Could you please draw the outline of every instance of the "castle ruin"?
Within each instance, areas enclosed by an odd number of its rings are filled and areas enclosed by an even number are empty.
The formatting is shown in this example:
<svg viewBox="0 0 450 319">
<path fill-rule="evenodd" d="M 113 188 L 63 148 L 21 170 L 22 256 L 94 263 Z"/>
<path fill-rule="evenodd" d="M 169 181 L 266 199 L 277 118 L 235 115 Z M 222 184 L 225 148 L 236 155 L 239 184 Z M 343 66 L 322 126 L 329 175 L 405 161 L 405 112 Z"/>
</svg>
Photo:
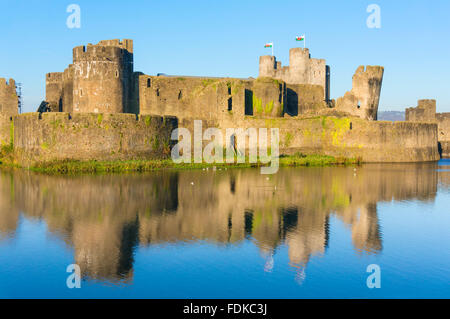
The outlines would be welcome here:
<svg viewBox="0 0 450 319">
<path fill-rule="evenodd" d="M 52 112 L 95 113 L 132 113 L 131 91 L 133 86 L 133 40 L 104 40 L 95 45 L 78 46 L 73 49 L 73 62 L 62 72 L 54 72 L 46 74 L 46 99 Z"/>
<path fill-rule="evenodd" d="M 439 159 L 437 144 L 437 127 L 435 123 L 415 123 L 407 122 L 389 123 L 376 121 L 384 69 L 380 66 L 359 66 L 354 74 L 352 89 L 336 101 L 330 99 L 330 68 L 323 59 L 312 59 L 308 49 L 294 48 L 290 50 L 289 66 L 284 66 L 272 56 L 260 56 L 258 79 L 248 79 L 184 76 L 154 76 L 134 71 L 133 60 L 133 41 L 115 39 L 73 48 L 73 62 L 62 72 L 46 73 L 46 101 L 50 112 L 16 115 L 5 112 L 7 107 L 2 105 L 2 114 L 12 115 L 14 130 L 10 130 L 6 118 L 2 123 L 1 137 L 5 140 L 14 140 L 14 149 L 24 160 L 81 159 L 116 159 L 143 158 L 165 154 L 171 144 L 170 133 L 174 127 L 192 128 L 195 120 L 203 120 L 203 128 L 215 127 L 224 131 L 228 128 L 268 128 L 275 127 L 280 129 L 280 153 L 289 154 L 297 152 L 361 158 L 367 162 L 400 162 L 431 161 Z M 8 90 L 0 86 L 0 98 L 6 95 Z M 231 141 L 224 133 L 226 145 Z"/>
<path fill-rule="evenodd" d="M 11 79 L 7 80 L 3 78 L 0 78 L 0 141 L 0 145 L 10 144 L 11 140 L 11 130 L 8 124 L 12 117 L 18 114 L 19 99 L 16 90 L 15 80 Z"/>
<path fill-rule="evenodd" d="M 406 121 L 412 122 L 433 123 L 437 123 L 438 129 L 438 148 L 440 153 L 442 157 L 450 157 L 450 113 L 436 113 L 436 100 L 432 99 L 423 99 L 418 101 L 418 106 L 416 107 L 407 108 L 405 112 L 405 117 Z"/>
<path fill-rule="evenodd" d="M 17 96 L 15 81 L 12 79 L 7 80 L 3 78 L 0 78 L 0 114 L 6 116 L 13 116 L 18 114 L 18 94 Z"/>
</svg>

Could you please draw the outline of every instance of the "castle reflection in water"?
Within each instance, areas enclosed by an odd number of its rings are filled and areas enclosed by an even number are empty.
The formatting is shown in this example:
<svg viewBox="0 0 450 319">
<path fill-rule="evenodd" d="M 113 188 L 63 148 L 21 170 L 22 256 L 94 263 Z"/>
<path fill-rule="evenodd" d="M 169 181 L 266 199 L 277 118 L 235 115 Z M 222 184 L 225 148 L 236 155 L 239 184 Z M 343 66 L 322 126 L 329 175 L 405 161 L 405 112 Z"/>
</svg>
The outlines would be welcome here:
<svg viewBox="0 0 450 319">
<path fill-rule="evenodd" d="M 133 275 L 134 252 L 138 246 L 193 241 L 204 241 L 218 245 L 239 243 L 247 239 L 253 241 L 267 259 L 266 268 L 271 269 L 271 257 L 280 245 L 288 246 L 290 264 L 301 273 L 312 255 L 324 253 L 328 246 L 330 215 L 338 218 L 351 228 L 353 247 L 360 253 L 378 254 L 384 248 L 377 212 L 377 204 L 384 201 L 403 200 L 433 201 L 436 195 L 438 184 L 450 185 L 449 173 L 440 173 L 436 164 L 378 164 L 355 168 L 347 167 L 323 168 L 283 168 L 274 176 L 261 175 L 258 169 L 187 171 L 168 171 L 142 175 L 50 176 L 21 171 L 0 172 L 0 240 L 13 235 L 18 226 L 20 213 L 26 218 L 41 219 L 47 224 L 49 231 L 74 248 L 74 263 L 79 264 L 85 277 L 100 280 L 130 280 Z"/>
</svg>

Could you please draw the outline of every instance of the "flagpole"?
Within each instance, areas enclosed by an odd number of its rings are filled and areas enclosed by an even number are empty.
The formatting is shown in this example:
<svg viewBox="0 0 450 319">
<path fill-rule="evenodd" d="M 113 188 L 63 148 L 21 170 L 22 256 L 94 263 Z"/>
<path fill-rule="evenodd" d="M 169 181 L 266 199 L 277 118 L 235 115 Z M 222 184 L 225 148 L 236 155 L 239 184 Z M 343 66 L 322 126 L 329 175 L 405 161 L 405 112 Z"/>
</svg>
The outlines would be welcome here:
<svg viewBox="0 0 450 319">
<path fill-rule="evenodd" d="M 274 47 L 273 49 L 274 44 L 273 46 L 273 40 L 272 42 L 272 56 L 274 56 L 274 49 L 273 51 Z"/>
<path fill-rule="evenodd" d="M 306 47 L 306 33 L 304 36 L 304 50 Z"/>
</svg>

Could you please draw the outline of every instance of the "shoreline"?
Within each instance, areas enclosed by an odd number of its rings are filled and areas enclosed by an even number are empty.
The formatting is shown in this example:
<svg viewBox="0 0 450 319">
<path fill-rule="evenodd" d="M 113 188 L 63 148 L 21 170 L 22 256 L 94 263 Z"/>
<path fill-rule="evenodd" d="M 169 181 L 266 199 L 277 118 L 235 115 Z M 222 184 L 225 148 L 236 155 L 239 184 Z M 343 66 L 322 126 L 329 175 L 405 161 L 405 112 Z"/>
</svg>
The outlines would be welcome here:
<svg viewBox="0 0 450 319">
<path fill-rule="evenodd" d="M 62 160 L 47 162 L 35 163 L 29 166 L 23 166 L 8 160 L 4 157 L 0 159 L 0 169 L 5 168 L 20 169 L 49 174 L 67 175 L 78 174 L 87 174 L 145 172 L 157 171 L 167 169 L 196 170 L 194 169 L 250 168 L 256 168 L 271 165 L 260 161 L 256 163 L 250 163 L 246 157 L 245 163 L 208 163 L 204 162 L 200 163 L 175 163 L 170 159 L 125 160 L 102 161 L 90 160 L 86 161 L 72 160 Z M 358 165 L 362 164 L 361 159 L 357 158 L 336 157 L 323 155 L 312 155 L 297 154 L 293 155 L 283 155 L 279 157 L 279 167 L 316 167 Z"/>
</svg>

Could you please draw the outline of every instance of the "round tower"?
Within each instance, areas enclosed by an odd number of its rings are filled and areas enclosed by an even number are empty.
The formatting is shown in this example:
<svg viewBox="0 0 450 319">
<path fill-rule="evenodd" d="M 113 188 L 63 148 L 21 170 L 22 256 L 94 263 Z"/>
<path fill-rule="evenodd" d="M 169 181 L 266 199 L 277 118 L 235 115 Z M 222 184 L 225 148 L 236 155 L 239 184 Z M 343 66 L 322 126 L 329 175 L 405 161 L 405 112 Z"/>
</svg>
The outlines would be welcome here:
<svg viewBox="0 0 450 319">
<path fill-rule="evenodd" d="M 73 48 L 73 112 L 114 113 L 122 113 L 127 110 L 129 86 L 133 70 L 133 59 L 132 52 L 126 50 L 130 40 L 123 44 L 117 40 L 104 41 L 96 45 L 80 46 Z"/>
<path fill-rule="evenodd" d="M 289 52 L 289 76 L 286 82 L 290 84 L 305 84 L 309 83 L 310 58 L 309 49 L 297 48 L 292 48 Z"/>
</svg>

